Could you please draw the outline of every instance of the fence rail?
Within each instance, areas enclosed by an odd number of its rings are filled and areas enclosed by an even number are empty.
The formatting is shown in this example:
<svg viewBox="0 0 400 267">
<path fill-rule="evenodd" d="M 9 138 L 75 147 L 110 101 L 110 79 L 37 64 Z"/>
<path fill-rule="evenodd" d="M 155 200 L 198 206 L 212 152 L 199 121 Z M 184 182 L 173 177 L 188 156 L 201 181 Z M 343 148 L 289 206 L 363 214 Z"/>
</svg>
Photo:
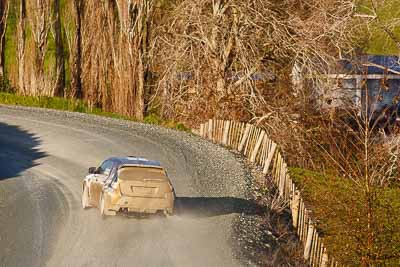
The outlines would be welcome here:
<svg viewBox="0 0 400 267">
<path fill-rule="evenodd" d="M 287 165 L 276 143 L 270 139 L 264 130 L 251 124 L 247 123 L 232 121 L 210 119 L 209 121 L 200 125 L 200 136 L 204 138 L 238 151 L 247 157 L 251 162 L 263 167 L 263 173 L 266 174 L 270 173 L 275 184 L 279 190 L 280 197 L 288 202 L 291 212 L 293 225 L 304 247 L 304 257 L 310 266 L 333 267 L 339 266 L 339 263 L 332 257 L 330 257 L 323 242 L 323 238 L 319 235 L 310 215 L 310 211 L 306 208 L 300 191 L 290 177 Z"/>
</svg>

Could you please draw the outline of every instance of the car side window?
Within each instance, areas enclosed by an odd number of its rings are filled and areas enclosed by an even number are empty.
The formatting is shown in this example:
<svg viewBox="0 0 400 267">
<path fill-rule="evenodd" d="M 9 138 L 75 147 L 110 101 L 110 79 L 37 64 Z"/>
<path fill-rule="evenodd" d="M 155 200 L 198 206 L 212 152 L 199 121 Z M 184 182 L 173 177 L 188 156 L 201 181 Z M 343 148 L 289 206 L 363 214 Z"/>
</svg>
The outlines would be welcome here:
<svg viewBox="0 0 400 267">
<path fill-rule="evenodd" d="M 104 162 L 103 162 L 101 166 L 99 167 L 98 172 L 99 174 L 103 174 L 108 175 L 110 172 L 112 168 L 113 164 L 113 162 L 108 160 Z"/>
<path fill-rule="evenodd" d="M 117 168 L 118 170 L 117 166 L 114 166 L 111 171 L 107 179 L 107 180 L 111 182 L 116 182 L 114 181 L 117 174 Z"/>
</svg>

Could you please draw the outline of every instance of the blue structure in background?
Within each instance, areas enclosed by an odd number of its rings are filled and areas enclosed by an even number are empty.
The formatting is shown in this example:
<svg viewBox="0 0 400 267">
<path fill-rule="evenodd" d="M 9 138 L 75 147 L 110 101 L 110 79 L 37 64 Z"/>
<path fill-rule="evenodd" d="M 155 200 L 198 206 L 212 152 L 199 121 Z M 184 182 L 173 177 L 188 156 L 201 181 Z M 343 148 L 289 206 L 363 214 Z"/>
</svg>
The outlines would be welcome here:
<svg viewBox="0 0 400 267">
<path fill-rule="evenodd" d="M 367 55 L 362 55 L 357 58 L 352 62 L 345 60 L 341 60 L 340 65 L 348 72 L 354 74 L 382 74 L 380 75 L 389 74 L 400 74 L 400 58 L 396 56 Z"/>
<path fill-rule="evenodd" d="M 370 115 L 379 116 L 384 112 L 399 113 L 400 103 L 400 58 L 396 56 L 364 55 L 352 61 L 341 61 L 339 64 L 342 72 L 343 72 L 350 76 L 345 79 L 357 79 L 361 81 L 360 85 L 357 86 L 356 90 L 361 90 L 361 102 L 362 112 L 365 113 L 365 105 L 367 104 Z M 367 101 L 366 93 L 368 90 L 368 103 L 365 102 Z M 366 85 L 367 90 L 364 89 Z"/>
</svg>

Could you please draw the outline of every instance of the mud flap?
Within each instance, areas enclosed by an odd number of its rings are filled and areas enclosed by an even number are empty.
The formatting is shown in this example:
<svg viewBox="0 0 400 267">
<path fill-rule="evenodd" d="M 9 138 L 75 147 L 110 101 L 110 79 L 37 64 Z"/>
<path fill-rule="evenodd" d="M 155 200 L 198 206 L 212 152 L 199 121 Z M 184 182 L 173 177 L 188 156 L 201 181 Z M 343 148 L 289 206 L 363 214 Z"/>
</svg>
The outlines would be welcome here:
<svg viewBox="0 0 400 267">
<path fill-rule="evenodd" d="M 109 206 L 110 201 L 107 197 L 107 195 L 105 195 L 102 193 L 100 198 L 99 209 L 100 207 L 100 212 L 103 217 L 107 216 L 111 216 L 116 215 L 116 211 L 112 210 L 109 210 Z"/>
</svg>

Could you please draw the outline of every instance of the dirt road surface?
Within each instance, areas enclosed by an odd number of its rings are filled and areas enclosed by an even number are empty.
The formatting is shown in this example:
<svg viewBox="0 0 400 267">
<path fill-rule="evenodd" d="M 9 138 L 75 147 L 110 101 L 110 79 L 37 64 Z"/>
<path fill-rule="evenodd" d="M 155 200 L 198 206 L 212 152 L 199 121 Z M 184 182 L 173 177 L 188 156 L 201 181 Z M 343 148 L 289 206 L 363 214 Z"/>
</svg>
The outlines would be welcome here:
<svg viewBox="0 0 400 267">
<path fill-rule="evenodd" d="M 0 266 L 240 266 L 244 262 L 233 255 L 232 222 L 236 215 L 246 211 L 248 203 L 243 199 L 245 170 L 243 165 L 228 151 L 190 134 L 137 123 L 81 114 L 26 108 L 0 106 Z M 167 169 L 178 195 L 176 216 L 168 217 L 158 216 L 142 217 L 130 217 L 119 215 L 102 219 L 97 209 L 82 210 L 80 203 L 82 180 L 90 166 L 97 166 L 108 156 L 141 156 L 160 161 Z"/>
</svg>

